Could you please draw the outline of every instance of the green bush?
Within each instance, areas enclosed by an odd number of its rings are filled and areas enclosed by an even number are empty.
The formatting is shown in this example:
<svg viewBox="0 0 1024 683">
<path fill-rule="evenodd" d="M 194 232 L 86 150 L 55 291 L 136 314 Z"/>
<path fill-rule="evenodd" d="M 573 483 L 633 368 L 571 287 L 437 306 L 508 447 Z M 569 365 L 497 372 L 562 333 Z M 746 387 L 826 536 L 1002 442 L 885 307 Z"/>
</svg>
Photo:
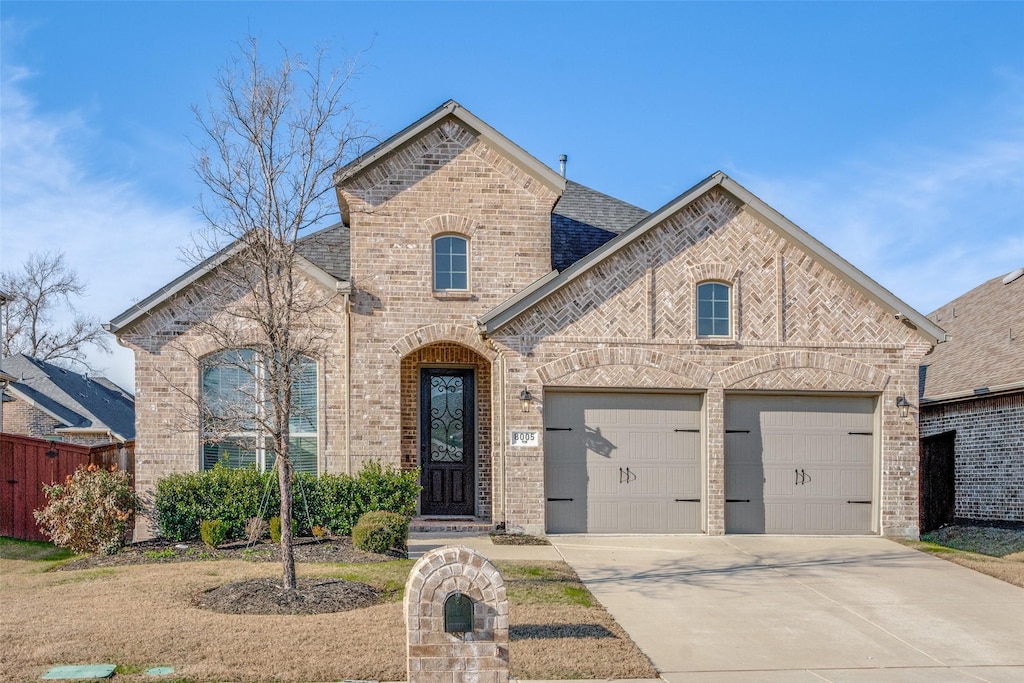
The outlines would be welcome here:
<svg viewBox="0 0 1024 683">
<path fill-rule="evenodd" d="M 205 519 L 219 519 L 226 528 L 226 538 L 244 538 L 248 519 L 259 516 L 264 496 L 268 495 L 267 510 L 276 510 L 280 508 L 278 487 L 273 473 L 260 473 L 254 468 L 231 469 L 219 464 L 212 469 L 194 473 L 181 473 L 168 475 L 157 482 L 154 504 L 158 525 L 162 536 L 175 541 L 194 540 L 200 536 L 200 522 Z"/>
<path fill-rule="evenodd" d="M 246 539 L 246 524 L 250 518 L 280 511 L 279 489 L 275 473 L 259 473 L 254 468 L 232 469 L 219 465 L 212 469 L 194 473 L 171 474 L 157 482 L 154 507 L 161 535 L 172 540 L 191 540 L 199 537 L 201 520 L 218 518 L 226 527 L 227 539 Z M 318 477 L 303 473 L 295 475 L 293 487 L 293 532 L 299 535 L 310 535 L 314 526 L 326 528 L 339 535 L 349 535 L 360 516 L 369 511 L 385 510 L 409 517 L 414 514 L 419 491 L 418 470 L 405 472 L 371 461 L 357 475 L 327 474 Z"/>
<path fill-rule="evenodd" d="M 388 511 L 380 510 L 368 512 L 361 516 L 352 531 L 352 542 L 355 547 L 365 551 L 383 554 L 393 549 L 405 552 L 409 530 L 409 518 L 403 515 Z"/>
<path fill-rule="evenodd" d="M 272 543 L 279 544 L 281 540 L 281 519 L 278 515 L 270 518 L 269 523 L 269 533 Z"/>
<path fill-rule="evenodd" d="M 43 490 L 49 501 L 43 509 L 35 511 L 34 515 L 41 529 L 57 546 L 70 548 L 76 552 L 100 552 L 112 555 L 121 549 L 134 524 L 134 514 L 141 506 L 140 500 L 133 489 L 127 473 L 116 469 L 106 470 L 95 465 L 81 466 L 61 484 L 44 485 Z"/>
<path fill-rule="evenodd" d="M 212 549 L 214 549 L 225 541 L 227 531 L 227 527 L 223 524 L 221 520 L 203 520 L 200 527 L 201 531 L 201 539 L 203 543 Z"/>
</svg>

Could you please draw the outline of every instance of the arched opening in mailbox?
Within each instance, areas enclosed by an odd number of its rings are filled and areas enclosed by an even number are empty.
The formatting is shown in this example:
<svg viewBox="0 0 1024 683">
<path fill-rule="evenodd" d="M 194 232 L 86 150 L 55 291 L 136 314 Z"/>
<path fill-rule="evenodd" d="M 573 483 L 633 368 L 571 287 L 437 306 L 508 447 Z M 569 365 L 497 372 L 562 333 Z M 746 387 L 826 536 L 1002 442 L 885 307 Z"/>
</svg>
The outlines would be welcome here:
<svg viewBox="0 0 1024 683">
<path fill-rule="evenodd" d="M 444 630 L 448 633 L 465 633 L 473 630 L 473 600 L 461 592 L 456 592 L 449 595 L 444 602 Z"/>
</svg>

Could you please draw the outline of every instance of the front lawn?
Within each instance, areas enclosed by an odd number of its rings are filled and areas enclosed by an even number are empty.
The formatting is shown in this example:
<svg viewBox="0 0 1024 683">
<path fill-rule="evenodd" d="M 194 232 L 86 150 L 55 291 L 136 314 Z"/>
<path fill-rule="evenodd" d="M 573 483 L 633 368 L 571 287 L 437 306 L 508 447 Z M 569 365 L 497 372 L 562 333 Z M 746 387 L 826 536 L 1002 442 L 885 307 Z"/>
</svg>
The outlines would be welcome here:
<svg viewBox="0 0 1024 683">
<path fill-rule="evenodd" d="M 393 681 L 406 680 L 405 631 L 401 601 L 403 584 L 413 563 L 407 559 L 368 563 L 299 563 L 299 577 L 334 577 L 373 585 L 385 597 L 382 604 L 345 612 L 309 615 L 258 616 L 215 613 L 198 607 L 193 601 L 202 591 L 236 581 L 279 575 L 279 564 L 238 559 L 206 559 L 194 562 L 157 562 L 45 571 L 56 563 L 52 548 L 4 540 L 0 547 L 4 616 L 0 623 L 0 667 L 6 680 L 34 681 L 57 664 L 119 664 L 118 680 L 153 680 L 142 673 L 151 667 L 170 666 L 176 670 L 170 681 L 325 681 L 351 679 Z M 521 679 L 594 678 L 657 678 L 654 668 L 563 562 L 498 562 L 507 583 L 511 616 L 511 674 Z"/>
</svg>

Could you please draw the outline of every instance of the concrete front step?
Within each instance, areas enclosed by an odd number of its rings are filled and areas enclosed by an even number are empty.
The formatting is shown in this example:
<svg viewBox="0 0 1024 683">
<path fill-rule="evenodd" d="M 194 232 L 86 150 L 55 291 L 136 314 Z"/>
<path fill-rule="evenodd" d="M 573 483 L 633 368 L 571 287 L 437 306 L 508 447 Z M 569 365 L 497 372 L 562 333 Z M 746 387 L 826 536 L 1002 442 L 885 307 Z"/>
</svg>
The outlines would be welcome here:
<svg viewBox="0 0 1024 683">
<path fill-rule="evenodd" d="M 460 533 L 487 534 L 493 530 L 493 523 L 473 518 L 416 517 L 415 517 L 410 522 L 409 531 L 417 533 Z"/>
</svg>

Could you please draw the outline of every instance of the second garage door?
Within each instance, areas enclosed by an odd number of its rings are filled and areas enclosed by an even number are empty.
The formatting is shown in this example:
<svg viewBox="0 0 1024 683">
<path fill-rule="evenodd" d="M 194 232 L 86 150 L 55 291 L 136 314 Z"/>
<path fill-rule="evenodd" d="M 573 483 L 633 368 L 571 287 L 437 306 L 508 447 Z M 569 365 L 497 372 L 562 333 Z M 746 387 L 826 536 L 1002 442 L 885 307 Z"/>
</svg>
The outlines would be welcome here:
<svg viewBox="0 0 1024 683">
<path fill-rule="evenodd" d="M 547 530 L 551 533 L 580 532 L 629 533 L 680 533 L 701 531 L 701 397 L 696 395 L 623 393 L 545 393 L 545 481 Z"/>
<path fill-rule="evenodd" d="M 857 397 L 797 396 L 731 396 L 726 399 L 725 421 L 726 505 L 726 533 L 837 534 L 865 534 L 871 532 L 874 506 L 874 399 Z"/>
</svg>

